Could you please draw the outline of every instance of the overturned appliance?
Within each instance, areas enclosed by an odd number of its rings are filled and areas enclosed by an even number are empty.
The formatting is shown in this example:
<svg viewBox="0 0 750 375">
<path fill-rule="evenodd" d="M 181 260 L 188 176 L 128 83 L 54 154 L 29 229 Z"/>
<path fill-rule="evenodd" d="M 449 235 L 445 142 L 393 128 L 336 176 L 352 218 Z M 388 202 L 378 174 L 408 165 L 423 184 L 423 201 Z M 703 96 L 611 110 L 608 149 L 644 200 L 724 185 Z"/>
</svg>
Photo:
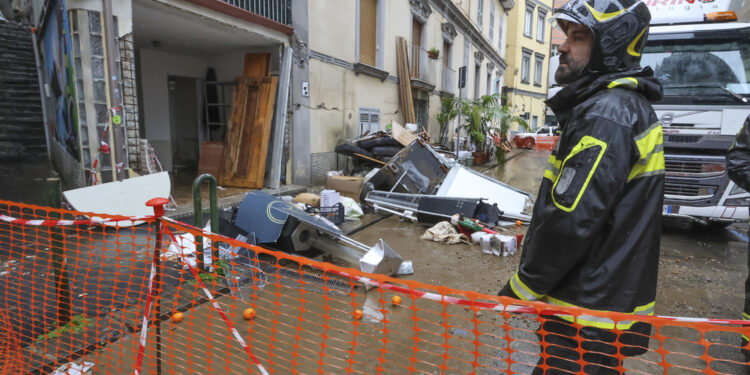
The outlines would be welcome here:
<svg viewBox="0 0 750 375">
<path fill-rule="evenodd" d="M 464 217 L 476 219 L 483 223 L 497 225 L 504 214 L 495 204 L 485 203 L 482 198 L 467 198 L 445 197 L 431 195 L 413 194 L 379 191 L 370 191 L 365 200 L 368 204 L 372 205 L 374 209 L 389 212 L 425 224 L 435 224 L 441 221 L 449 220 L 453 215 L 458 214 Z"/>
<path fill-rule="evenodd" d="M 469 168 L 457 164 L 452 167 L 435 194 L 436 196 L 447 197 L 476 198 L 484 198 L 490 204 L 496 205 L 503 213 L 504 218 L 526 222 L 531 221 L 531 216 L 525 213 L 530 211 L 533 207 L 533 201 L 530 194 Z"/>
<path fill-rule="evenodd" d="M 361 271 L 391 275 L 397 274 L 403 261 L 402 257 L 391 248 L 381 239 L 375 246 L 369 247 L 344 235 L 339 228 L 328 221 L 311 215 L 294 206 L 272 195 L 257 190 L 247 194 L 237 210 L 235 225 L 245 231 L 254 234 L 258 244 L 265 244 L 287 252 L 305 252 L 312 249 L 316 249 L 353 263 L 359 263 Z"/>
<path fill-rule="evenodd" d="M 407 193 L 414 194 L 423 194 L 434 195 L 451 168 L 451 163 L 419 138 L 402 150 L 395 156 L 364 184 L 360 197 L 360 201 L 364 202 L 368 192 L 375 190 Z"/>
<path fill-rule="evenodd" d="M 410 195 L 415 200 L 421 200 L 425 196 L 450 197 L 462 199 L 486 200 L 488 204 L 496 206 L 502 213 L 503 218 L 528 222 L 531 217 L 525 212 L 530 212 L 533 204 L 530 194 L 466 167 L 450 161 L 421 140 L 417 140 L 402 150 L 389 162 L 364 183 L 360 196 L 360 201 L 370 205 L 377 203 L 381 209 L 390 207 L 382 200 L 384 193 L 405 193 L 401 196 L 391 195 L 402 201 L 400 212 L 419 210 L 429 212 L 438 212 L 427 208 L 427 202 L 420 207 L 403 206 L 404 200 L 408 203 Z M 370 200 L 381 198 L 379 202 L 371 202 L 367 199 L 369 192 L 376 192 Z M 445 201 L 450 206 L 450 201 Z"/>
</svg>

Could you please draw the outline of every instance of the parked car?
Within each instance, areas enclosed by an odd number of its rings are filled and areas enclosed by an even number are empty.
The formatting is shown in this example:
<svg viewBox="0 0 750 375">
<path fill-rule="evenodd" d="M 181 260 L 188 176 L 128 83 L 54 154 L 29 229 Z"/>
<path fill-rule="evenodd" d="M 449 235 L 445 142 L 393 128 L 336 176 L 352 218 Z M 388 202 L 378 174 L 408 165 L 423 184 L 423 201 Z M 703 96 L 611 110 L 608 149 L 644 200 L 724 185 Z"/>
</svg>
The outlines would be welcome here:
<svg viewBox="0 0 750 375">
<path fill-rule="evenodd" d="M 516 147 L 523 148 L 534 148 L 537 144 L 554 145 L 559 138 L 559 133 L 557 127 L 544 126 L 531 132 L 519 133 L 513 137 L 513 142 Z"/>
</svg>

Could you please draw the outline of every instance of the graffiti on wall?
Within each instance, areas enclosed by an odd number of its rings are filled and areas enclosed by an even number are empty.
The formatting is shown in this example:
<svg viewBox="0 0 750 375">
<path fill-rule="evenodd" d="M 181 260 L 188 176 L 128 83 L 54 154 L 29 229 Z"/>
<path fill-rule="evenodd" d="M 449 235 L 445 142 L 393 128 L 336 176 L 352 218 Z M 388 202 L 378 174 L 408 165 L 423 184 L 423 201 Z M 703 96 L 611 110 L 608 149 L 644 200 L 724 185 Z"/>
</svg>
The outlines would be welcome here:
<svg viewBox="0 0 750 375">
<path fill-rule="evenodd" d="M 76 100 L 74 72 L 72 62 L 70 28 L 64 0 L 51 0 L 48 4 L 48 12 L 41 28 L 42 32 L 39 42 L 43 57 L 43 71 L 45 75 L 47 108 L 52 109 L 49 113 L 47 126 L 52 138 L 65 147 L 68 152 L 75 157 L 79 158 L 79 132 Z"/>
</svg>

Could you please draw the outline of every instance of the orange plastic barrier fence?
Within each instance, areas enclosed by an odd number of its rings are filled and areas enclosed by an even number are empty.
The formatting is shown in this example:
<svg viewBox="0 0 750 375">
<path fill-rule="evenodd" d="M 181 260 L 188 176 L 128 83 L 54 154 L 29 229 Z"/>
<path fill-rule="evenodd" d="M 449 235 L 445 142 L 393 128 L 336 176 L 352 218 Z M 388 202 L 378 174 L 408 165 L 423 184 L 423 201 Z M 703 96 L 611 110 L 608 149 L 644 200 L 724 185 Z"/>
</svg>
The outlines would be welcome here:
<svg viewBox="0 0 750 375">
<path fill-rule="evenodd" d="M 58 368 L 91 367 L 94 374 L 212 373 L 325 374 L 470 374 L 527 373 L 564 367 L 573 373 L 598 369 L 600 373 L 681 374 L 685 373 L 736 374 L 746 371 L 740 335 L 749 331 L 743 322 L 644 316 L 640 320 L 651 324 L 648 347 L 640 355 L 624 356 L 633 343 L 623 338 L 635 335 L 618 329 L 604 330 L 593 336 L 584 321 L 603 320 L 627 324 L 634 316 L 530 303 L 366 273 L 254 246 L 160 217 L 126 218 L 51 209 L 0 201 L 0 324 L 0 366 L 4 373 L 50 373 Z M 205 247 L 218 250 L 220 257 L 213 271 L 199 273 L 195 266 L 195 236 L 202 236 Z M 605 357 L 598 368 L 588 363 Z"/>
</svg>

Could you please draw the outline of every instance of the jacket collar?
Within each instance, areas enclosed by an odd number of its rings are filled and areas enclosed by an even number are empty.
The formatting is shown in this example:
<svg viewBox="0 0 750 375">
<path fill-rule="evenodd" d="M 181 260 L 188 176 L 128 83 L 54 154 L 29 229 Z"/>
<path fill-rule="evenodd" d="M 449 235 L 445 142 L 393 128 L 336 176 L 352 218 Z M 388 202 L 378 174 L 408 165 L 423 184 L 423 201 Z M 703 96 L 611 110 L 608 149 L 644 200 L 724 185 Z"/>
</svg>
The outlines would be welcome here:
<svg viewBox="0 0 750 375">
<path fill-rule="evenodd" d="M 566 124 L 572 108 L 600 91 L 617 87 L 629 89 L 640 93 L 652 102 L 660 100 L 663 95 L 662 86 L 654 76 L 651 68 L 647 66 L 646 68 L 605 74 L 601 75 L 588 75 L 580 78 L 559 91 L 556 95 L 546 101 L 547 105 L 551 108 L 556 115 L 561 125 Z"/>
</svg>

